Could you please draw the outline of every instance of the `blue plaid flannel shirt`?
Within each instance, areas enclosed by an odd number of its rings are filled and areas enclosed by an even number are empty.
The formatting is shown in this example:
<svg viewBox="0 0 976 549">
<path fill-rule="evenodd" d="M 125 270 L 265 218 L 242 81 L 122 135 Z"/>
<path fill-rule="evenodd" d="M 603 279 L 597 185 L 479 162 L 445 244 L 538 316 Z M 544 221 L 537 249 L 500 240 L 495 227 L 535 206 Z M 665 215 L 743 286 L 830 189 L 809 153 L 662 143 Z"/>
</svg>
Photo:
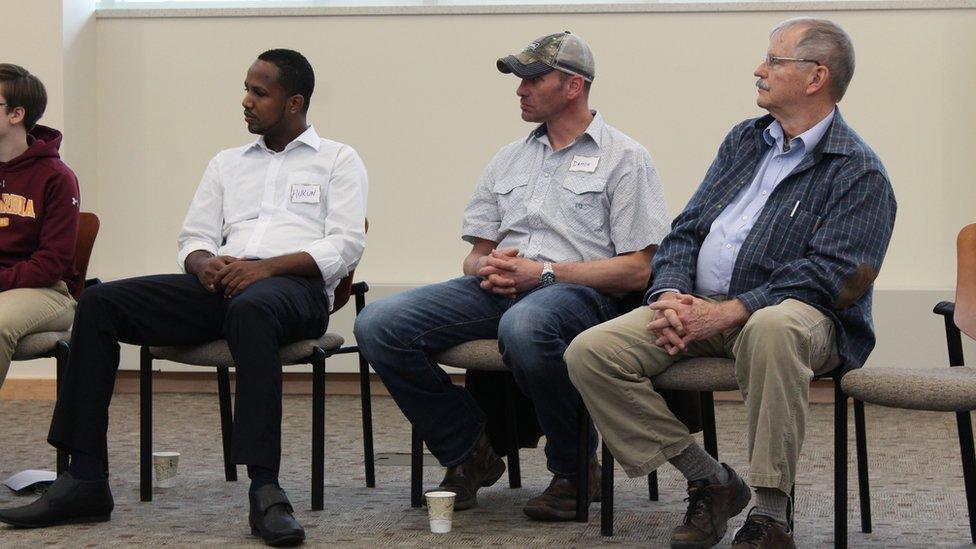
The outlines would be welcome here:
<svg viewBox="0 0 976 549">
<path fill-rule="evenodd" d="M 848 368 L 861 367 L 876 343 L 871 312 L 873 281 L 881 267 L 893 229 L 897 204 L 885 169 L 875 152 L 844 122 L 839 111 L 820 143 L 773 192 L 737 255 L 728 296 L 741 300 L 750 312 L 793 298 L 814 306 L 834 321 L 839 354 Z M 770 115 L 741 122 L 727 135 L 703 182 L 677 218 L 653 258 L 653 283 L 644 300 L 669 287 L 685 293 L 693 292 L 699 249 L 714 220 L 751 180 L 769 147 L 761 133 L 774 120 Z"/>
</svg>

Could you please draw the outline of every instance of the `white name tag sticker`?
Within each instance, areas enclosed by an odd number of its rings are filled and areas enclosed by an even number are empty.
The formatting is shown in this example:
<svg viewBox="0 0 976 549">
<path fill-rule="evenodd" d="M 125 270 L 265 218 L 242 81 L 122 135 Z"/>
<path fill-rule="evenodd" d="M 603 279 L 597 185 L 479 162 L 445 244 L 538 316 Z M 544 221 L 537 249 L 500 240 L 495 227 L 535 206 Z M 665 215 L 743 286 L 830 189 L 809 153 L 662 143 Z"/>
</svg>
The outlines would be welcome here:
<svg viewBox="0 0 976 549">
<path fill-rule="evenodd" d="M 594 173 L 599 163 L 600 157 L 574 156 L 569 171 L 572 172 L 579 172 Z"/>
<path fill-rule="evenodd" d="M 290 199 L 291 203 L 298 203 L 319 204 L 321 197 L 321 187 L 317 184 L 291 184 L 291 195 Z"/>
</svg>

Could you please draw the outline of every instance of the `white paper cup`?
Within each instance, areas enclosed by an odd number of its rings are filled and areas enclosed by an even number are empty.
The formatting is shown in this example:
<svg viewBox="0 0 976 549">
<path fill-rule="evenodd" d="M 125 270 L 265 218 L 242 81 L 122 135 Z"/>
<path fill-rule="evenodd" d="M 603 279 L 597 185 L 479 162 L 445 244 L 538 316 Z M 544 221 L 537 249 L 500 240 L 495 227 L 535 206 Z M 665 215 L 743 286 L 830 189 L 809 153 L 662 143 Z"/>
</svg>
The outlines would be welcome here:
<svg viewBox="0 0 976 549">
<path fill-rule="evenodd" d="M 441 534 L 450 532 L 452 528 L 452 521 L 454 506 L 455 493 L 448 491 L 433 491 L 425 494 L 427 502 L 428 512 L 431 532 Z"/>
<path fill-rule="evenodd" d="M 180 454 L 177 452 L 155 452 L 152 454 L 155 477 L 155 486 L 161 488 L 171 488 L 175 486 Z"/>
</svg>

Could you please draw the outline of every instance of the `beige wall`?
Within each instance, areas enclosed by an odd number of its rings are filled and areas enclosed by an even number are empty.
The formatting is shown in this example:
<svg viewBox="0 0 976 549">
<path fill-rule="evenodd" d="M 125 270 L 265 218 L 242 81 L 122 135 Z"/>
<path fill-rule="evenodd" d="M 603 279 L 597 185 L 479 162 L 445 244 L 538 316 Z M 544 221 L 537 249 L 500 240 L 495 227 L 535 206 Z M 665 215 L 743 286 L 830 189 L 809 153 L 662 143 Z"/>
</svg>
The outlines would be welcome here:
<svg viewBox="0 0 976 549">
<path fill-rule="evenodd" d="M 539 34 L 570 28 L 587 39 L 596 54 L 598 73 L 590 103 L 612 124 L 646 144 L 662 173 L 670 214 L 677 214 L 693 192 L 725 133 L 735 122 L 761 113 L 754 103 L 753 70 L 765 51 L 768 28 L 796 12 L 730 12 L 531 15 L 469 15 L 144 19 L 99 19 L 78 42 L 96 53 L 70 62 L 94 71 L 98 86 L 88 99 L 65 102 L 85 113 L 78 122 L 88 141 L 71 155 L 93 178 L 83 186 L 86 205 L 100 214 L 103 224 L 91 271 L 104 279 L 175 270 L 175 236 L 206 162 L 217 150 L 250 141 L 241 119 L 241 85 L 245 70 L 258 52 L 270 47 L 292 47 L 304 52 L 317 70 L 318 82 L 310 117 L 321 134 L 353 145 L 362 154 L 370 174 L 369 216 L 371 221 L 368 251 L 357 274 L 372 283 L 398 286 L 436 281 L 456 275 L 467 246 L 458 239 L 461 212 L 485 163 L 500 146 L 526 134 L 531 127 L 519 120 L 514 78 L 495 72 L 494 58 L 515 51 Z M 846 118 L 883 158 L 889 170 L 900 206 L 895 235 L 877 287 L 886 295 L 886 311 L 902 311 L 899 297 L 915 290 L 945 297 L 954 283 L 954 234 L 976 216 L 976 156 L 972 155 L 976 108 L 970 93 L 976 86 L 976 9 L 946 10 L 820 12 L 844 25 L 854 38 L 860 64 L 842 109 Z M 898 337 L 882 337 L 878 356 L 917 359 L 938 351 L 938 325 L 924 309 L 878 323 L 899 327 Z M 22 45 L 39 39 L 34 27 L 0 39 L 6 55 L 41 68 L 57 55 Z M 916 320 L 924 327 L 924 345 L 916 345 L 901 333 Z M 349 318 L 335 324 L 348 333 Z"/>
<path fill-rule="evenodd" d="M 98 191 L 105 231 L 99 242 L 99 273 L 109 278 L 174 268 L 174 236 L 207 160 L 217 150 L 250 140 L 241 122 L 240 85 L 247 66 L 258 52 L 272 46 L 294 47 L 306 53 L 319 73 L 310 116 L 320 133 L 351 144 L 361 152 L 370 173 L 369 248 L 359 274 L 379 283 L 424 283 L 456 275 L 467 246 L 459 240 L 460 214 L 483 166 L 500 146 L 525 134 L 531 128 L 519 120 L 514 78 L 494 71 L 493 60 L 545 32 L 569 28 L 587 38 L 596 54 L 598 71 L 591 102 L 614 125 L 646 144 L 661 171 L 671 215 L 678 213 L 693 192 L 726 131 L 739 120 L 756 115 L 752 70 L 765 51 L 767 29 L 790 14 L 739 12 L 552 15 L 382 16 L 346 17 L 98 20 Z M 901 206 L 894 240 L 878 284 L 879 288 L 945 288 L 954 285 L 952 240 L 959 226 L 974 219 L 976 192 L 972 132 L 976 117 L 971 91 L 976 88 L 976 10 L 823 12 L 845 26 L 854 38 L 860 63 L 843 108 L 844 115 L 886 162 Z"/>
</svg>

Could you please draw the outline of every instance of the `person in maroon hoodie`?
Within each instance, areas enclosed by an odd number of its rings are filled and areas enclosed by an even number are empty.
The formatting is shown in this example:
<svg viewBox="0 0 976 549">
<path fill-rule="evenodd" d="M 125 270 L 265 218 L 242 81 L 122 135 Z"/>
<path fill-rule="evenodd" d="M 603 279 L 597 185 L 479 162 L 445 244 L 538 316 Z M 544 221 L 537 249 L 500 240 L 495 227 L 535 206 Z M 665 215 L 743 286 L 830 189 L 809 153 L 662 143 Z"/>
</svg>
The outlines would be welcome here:
<svg viewBox="0 0 976 549">
<path fill-rule="evenodd" d="M 74 253 L 79 221 L 79 189 L 76 176 L 61 159 L 58 152 L 62 137 L 59 131 L 36 124 L 44 112 L 47 100 L 45 88 L 39 79 L 20 66 L 0 63 L 0 387 L 5 379 L 14 350 L 20 338 L 32 332 L 66 330 L 71 326 L 75 307 L 74 298 L 82 283 L 74 268 Z"/>
</svg>

